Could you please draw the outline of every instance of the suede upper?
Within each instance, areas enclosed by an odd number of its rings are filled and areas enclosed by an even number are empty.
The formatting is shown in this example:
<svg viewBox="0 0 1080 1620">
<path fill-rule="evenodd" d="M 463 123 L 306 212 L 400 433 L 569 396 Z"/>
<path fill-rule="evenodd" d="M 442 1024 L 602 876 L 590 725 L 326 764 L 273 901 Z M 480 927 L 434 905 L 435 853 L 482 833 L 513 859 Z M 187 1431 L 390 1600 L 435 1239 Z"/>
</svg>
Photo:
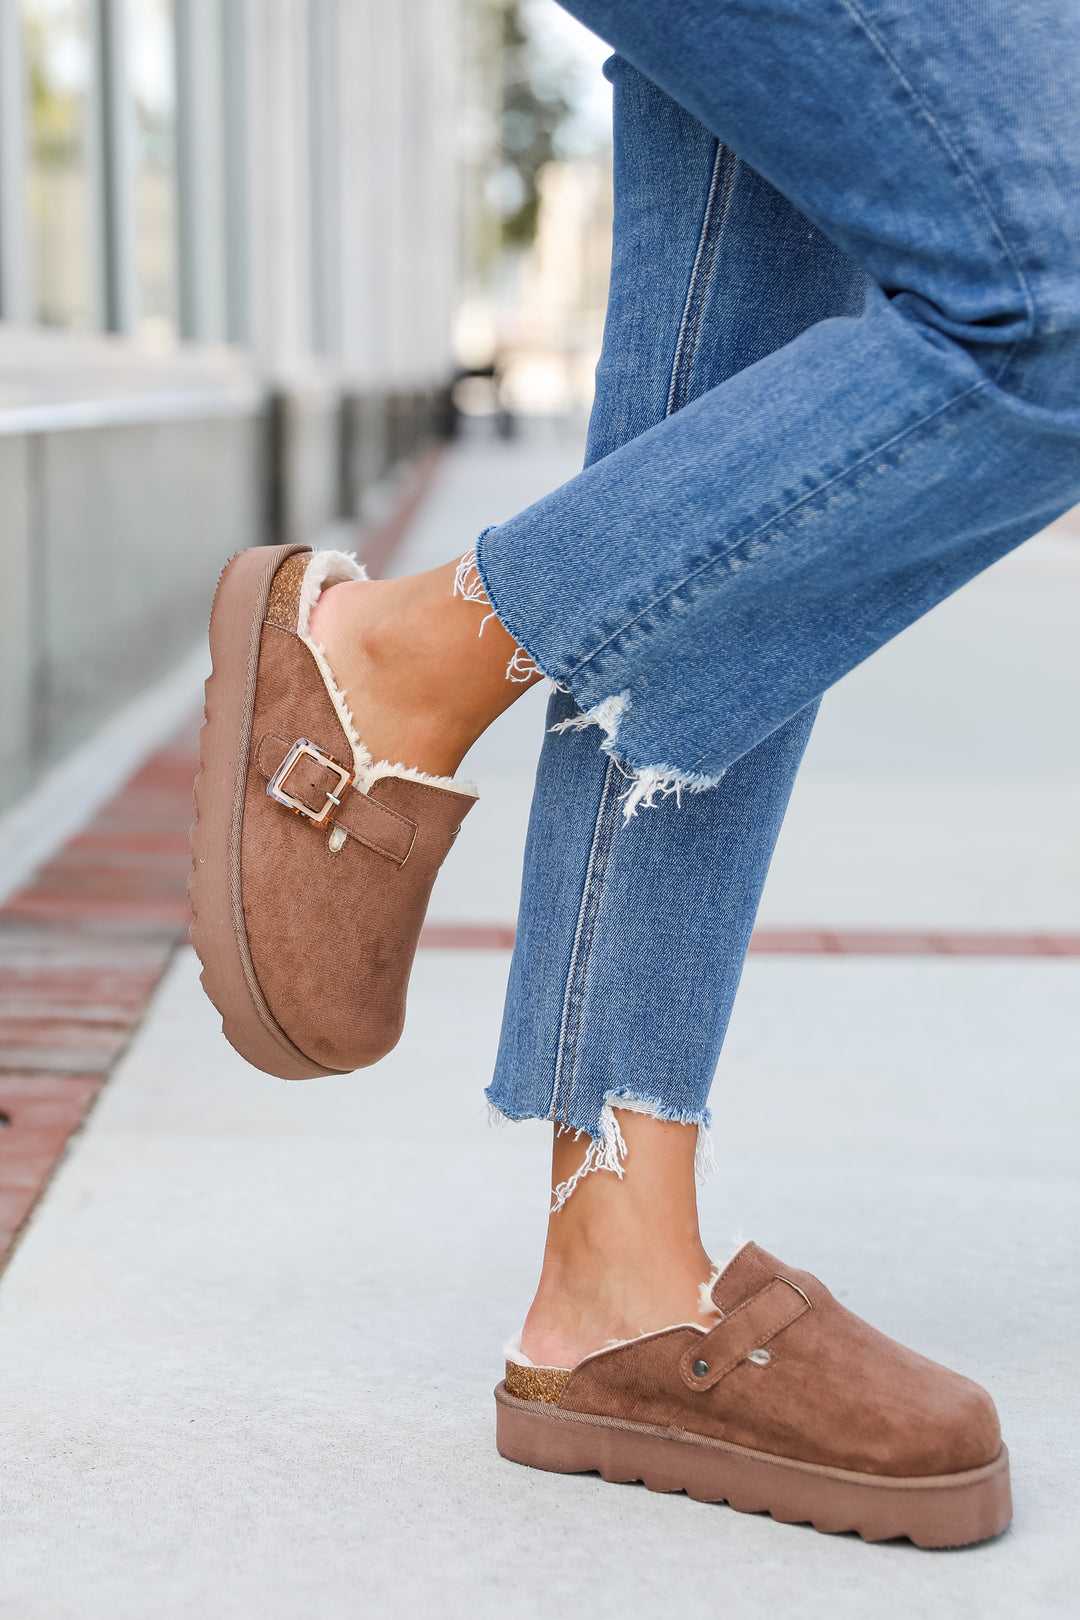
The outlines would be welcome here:
<svg viewBox="0 0 1080 1620">
<path fill-rule="evenodd" d="M 1002 1448 L 995 1404 L 979 1385 L 901 1346 L 848 1311 L 812 1274 L 790 1268 L 751 1242 L 742 1248 L 715 1283 L 712 1296 L 725 1318 L 711 1331 L 680 1325 L 588 1356 L 574 1369 L 558 1402 L 560 1409 L 688 1431 L 805 1463 L 892 1477 L 920 1478 L 964 1472 L 993 1462 Z M 759 1361 L 746 1358 L 759 1345 Z M 694 1365 L 709 1371 L 695 1379 Z"/>
<path fill-rule="evenodd" d="M 349 789 L 335 818 L 347 836 L 335 838 L 332 824 L 318 826 L 268 797 L 266 784 L 293 743 L 303 737 L 349 768 L 354 752 L 311 650 L 293 630 L 269 621 L 263 625 L 243 817 L 241 862 L 243 910 L 253 968 L 272 1015 L 298 1048 L 325 1068 L 346 1071 L 374 1063 L 395 1045 L 402 1029 L 409 972 L 434 879 L 474 798 L 445 788 L 393 775 L 378 777 L 364 794 Z M 288 792 L 320 808 L 336 777 L 305 757 L 288 779 Z"/>
</svg>

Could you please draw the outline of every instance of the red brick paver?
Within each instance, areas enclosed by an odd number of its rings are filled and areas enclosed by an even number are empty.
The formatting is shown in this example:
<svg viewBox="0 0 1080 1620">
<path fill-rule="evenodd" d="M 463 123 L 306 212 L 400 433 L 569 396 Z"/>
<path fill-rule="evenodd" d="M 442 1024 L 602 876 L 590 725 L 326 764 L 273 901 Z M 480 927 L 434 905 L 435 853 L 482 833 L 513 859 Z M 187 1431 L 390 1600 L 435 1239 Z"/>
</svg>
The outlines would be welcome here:
<svg viewBox="0 0 1080 1620">
<path fill-rule="evenodd" d="M 1080 934 L 981 933 L 956 931 L 787 929 L 761 928 L 752 934 L 751 953 L 937 956 L 1080 957 Z M 426 924 L 421 936 L 420 947 L 450 949 L 512 949 L 515 928 L 505 924 L 443 923 Z"/>
<path fill-rule="evenodd" d="M 750 951 L 764 953 L 819 954 L 1043 957 L 1047 956 L 1080 957 L 1080 934 L 1006 932 L 828 929 L 815 928 L 799 929 L 763 928 L 753 932 Z"/>
<path fill-rule="evenodd" d="M 20 1072 L 0 1072 L 0 1263 L 7 1256 L 73 1131 L 81 1124 L 105 1078 L 104 1073 L 81 1075 Z"/>
<path fill-rule="evenodd" d="M 156 753 L 80 833 L 71 839 L 0 912 L 0 1264 L 9 1251 L 64 1149 L 129 1040 L 171 956 L 187 932 L 188 827 L 192 818 L 192 787 L 197 761 L 192 724 L 174 744 Z"/>
</svg>

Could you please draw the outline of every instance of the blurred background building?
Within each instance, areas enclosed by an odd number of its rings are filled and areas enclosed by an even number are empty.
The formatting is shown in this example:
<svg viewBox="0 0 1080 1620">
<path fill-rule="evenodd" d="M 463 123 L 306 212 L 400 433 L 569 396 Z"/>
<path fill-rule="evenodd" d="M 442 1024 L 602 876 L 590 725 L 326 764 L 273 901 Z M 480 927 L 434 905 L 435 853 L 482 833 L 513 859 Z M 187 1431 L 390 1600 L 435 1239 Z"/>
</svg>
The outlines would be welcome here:
<svg viewBox="0 0 1080 1620">
<path fill-rule="evenodd" d="M 610 89 L 600 70 L 609 49 L 549 0 L 476 0 L 466 9 L 466 80 L 462 130 L 464 257 L 463 294 L 455 325 L 455 346 L 460 365 L 470 373 L 454 389 L 458 409 L 467 416 L 494 415 L 505 432 L 521 417 L 579 418 L 588 412 L 600 347 L 610 261 L 611 204 Z"/>
<path fill-rule="evenodd" d="M 0 805 L 21 796 L 41 771 L 177 662 L 203 632 L 210 592 L 221 563 L 241 545 L 325 537 L 354 542 L 423 449 L 465 419 L 469 430 L 510 432 L 521 415 L 578 416 L 588 407 L 606 286 L 610 197 L 604 49 L 547 0 L 0 0 Z"/>
</svg>

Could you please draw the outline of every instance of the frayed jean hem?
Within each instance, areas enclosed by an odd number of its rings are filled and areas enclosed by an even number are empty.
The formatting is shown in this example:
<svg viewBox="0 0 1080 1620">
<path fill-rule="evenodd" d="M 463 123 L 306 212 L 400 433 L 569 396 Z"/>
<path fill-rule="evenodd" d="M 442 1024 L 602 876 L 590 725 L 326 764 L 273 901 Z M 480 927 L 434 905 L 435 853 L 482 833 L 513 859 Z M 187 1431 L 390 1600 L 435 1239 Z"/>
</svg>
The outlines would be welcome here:
<svg viewBox="0 0 1080 1620">
<path fill-rule="evenodd" d="M 698 1127 L 694 1166 L 697 1179 L 704 1184 L 715 1171 L 716 1163 L 710 1129 L 712 1114 L 707 1107 L 696 1110 L 675 1110 L 661 1099 L 639 1095 L 628 1088 L 606 1091 L 600 1110 L 588 1124 L 566 1120 L 554 1121 L 557 1135 L 572 1134 L 576 1142 L 583 1136 L 589 1139 L 582 1163 L 574 1174 L 552 1189 L 552 1215 L 559 1212 L 582 1180 L 591 1173 L 607 1170 L 622 1178 L 629 1151 L 615 1114 L 616 1109 L 668 1122 Z M 493 1086 L 486 1089 L 489 1125 L 497 1126 L 540 1117 L 533 1113 L 507 1115 L 492 1095 Z"/>
<path fill-rule="evenodd" d="M 558 723 L 550 729 L 557 734 L 597 726 L 605 735 L 599 746 L 613 761 L 626 780 L 625 790 L 619 797 L 624 821 L 629 821 L 642 808 L 654 808 L 658 802 L 673 796 L 678 806 L 684 793 L 699 793 L 716 786 L 722 778 L 723 771 L 713 776 L 683 770 L 669 763 L 635 765 L 620 756 L 617 744 L 618 724 L 630 705 L 630 692 L 624 691 L 608 697 L 588 708 Z M 507 671 L 508 680 L 526 679 L 535 672 L 541 673 L 558 689 L 576 697 L 571 685 L 538 660 L 524 637 L 501 610 L 484 571 L 482 553 L 483 540 L 497 526 L 493 525 L 481 532 L 475 548 L 464 562 L 475 574 L 481 593 L 466 598 L 487 604 L 499 622 L 519 645 Z"/>
</svg>

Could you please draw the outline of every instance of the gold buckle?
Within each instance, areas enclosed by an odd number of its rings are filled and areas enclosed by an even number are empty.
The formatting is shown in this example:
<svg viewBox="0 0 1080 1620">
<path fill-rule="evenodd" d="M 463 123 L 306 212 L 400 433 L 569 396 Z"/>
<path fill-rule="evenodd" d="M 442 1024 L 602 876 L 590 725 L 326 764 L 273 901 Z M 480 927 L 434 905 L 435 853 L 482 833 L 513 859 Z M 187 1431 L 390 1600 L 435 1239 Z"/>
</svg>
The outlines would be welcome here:
<svg viewBox="0 0 1080 1620">
<path fill-rule="evenodd" d="M 353 783 L 354 774 L 306 738 L 299 738 L 292 746 L 267 786 L 267 793 L 272 799 L 318 825 L 324 824 L 335 806 L 340 806 L 342 792 Z M 337 792 L 327 791 L 326 803 L 320 811 L 314 811 L 302 801 L 285 791 L 284 784 L 297 761 L 306 756 L 338 775 Z"/>
</svg>

